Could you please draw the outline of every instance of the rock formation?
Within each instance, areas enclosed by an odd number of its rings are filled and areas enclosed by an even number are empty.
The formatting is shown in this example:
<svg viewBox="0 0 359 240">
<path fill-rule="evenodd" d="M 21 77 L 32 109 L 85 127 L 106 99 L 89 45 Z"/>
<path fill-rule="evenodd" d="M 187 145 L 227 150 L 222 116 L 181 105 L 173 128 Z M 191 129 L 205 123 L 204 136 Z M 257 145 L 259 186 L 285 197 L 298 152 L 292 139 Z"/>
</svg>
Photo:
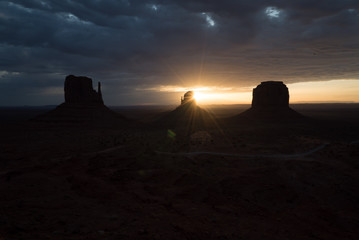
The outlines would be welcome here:
<svg viewBox="0 0 359 240">
<path fill-rule="evenodd" d="M 83 104 L 88 105 L 99 104 L 103 104 L 101 89 L 101 84 L 102 83 L 98 82 L 98 93 L 93 88 L 92 83 L 92 79 L 84 76 L 78 76 L 70 75 L 66 77 L 64 86 L 65 96 L 65 103 L 72 104 Z"/>
<path fill-rule="evenodd" d="M 271 107 L 277 108 L 280 107 L 286 108 L 289 107 L 289 93 L 288 89 L 284 83 L 280 81 L 266 81 L 268 82 L 263 82 L 255 88 L 253 90 L 252 108 Z"/>
<path fill-rule="evenodd" d="M 194 97 L 194 93 L 193 91 L 189 91 L 185 93 L 183 97 L 181 97 L 181 105 L 191 102 L 194 102 L 195 101 Z"/>
<path fill-rule="evenodd" d="M 280 81 L 266 81 L 268 82 L 263 82 L 255 88 L 253 90 L 253 95 L 252 104 L 251 108 L 242 113 L 235 117 L 236 119 L 239 118 L 243 120 L 246 119 L 262 121 L 263 120 L 273 120 L 278 122 L 283 121 L 291 120 L 296 119 L 304 117 L 289 107 L 289 93 L 288 89 L 284 83 Z"/>
<path fill-rule="evenodd" d="M 155 125 L 172 129 L 177 129 L 177 133 L 188 135 L 200 130 L 205 130 L 209 127 L 215 127 L 214 116 L 210 113 L 198 106 L 194 98 L 193 99 L 194 93 L 193 91 L 187 91 L 181 99 L 181 104 L 177 108 L 170 112 L 166 114 L 156 121 Z"/>
<path fill-rule="evenodd" d="M 64 89 L 65 102 L 56 107 L 54 110 L 39 116 L 32 121 L 37 122 L 41 122 L 59 126 L 64 125 L 69 126 L 73 125 L 78 126 L 94 125 L 98 127 L 105 127 L 118 125 L 122 125 L 127 120 L 122 116 L 114 112 L 105 106 L 102 97 L 100 81 L 98 84 L 98 91 L 93 90 L 92 79 L 84 76 L 76 76 L 70 75 L 65 78 Z"/>
</svg>

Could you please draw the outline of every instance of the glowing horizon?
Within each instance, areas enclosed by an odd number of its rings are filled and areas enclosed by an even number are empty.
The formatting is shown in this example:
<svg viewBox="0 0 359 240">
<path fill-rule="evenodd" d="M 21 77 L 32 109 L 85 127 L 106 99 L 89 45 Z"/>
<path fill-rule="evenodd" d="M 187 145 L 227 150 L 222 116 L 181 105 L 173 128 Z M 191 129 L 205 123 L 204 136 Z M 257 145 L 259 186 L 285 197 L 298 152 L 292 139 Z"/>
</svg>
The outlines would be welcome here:
<svg viewBox="0 0 359 240">
<path fill-rule="evenodd" d="M 312 82 L 303 82 L 286 84 L 288 88 L 290 96 L 290 103 L 359 103 L 359 80 L 353 79 L 348 79 L 346 80 L 336 80 Z M 214 104 L 250 104 L 252 100 L 252 90 L 255 86 L 239 88 L 235 88 L 211 86 L 197 86 L 191 87 L 169 86 L 162 86 L 159 88 L 146 89 L 149 90 L 170 93 L 183 94 L 188 91 L 194 91 L 196 102 L 199 104 L 207 105 Z"/>
</svg>

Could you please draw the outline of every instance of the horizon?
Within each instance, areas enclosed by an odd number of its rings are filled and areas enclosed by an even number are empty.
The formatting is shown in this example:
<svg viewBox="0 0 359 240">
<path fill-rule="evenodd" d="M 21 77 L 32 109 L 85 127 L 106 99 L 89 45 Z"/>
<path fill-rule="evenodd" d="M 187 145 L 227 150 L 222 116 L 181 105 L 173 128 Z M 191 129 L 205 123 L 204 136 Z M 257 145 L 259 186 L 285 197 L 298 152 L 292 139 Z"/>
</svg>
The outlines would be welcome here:
<svg viewBox="0 0 359 240">
<path fill-rule="evenodd" d="M 332 81 L 311 82 L 288 84 L 289 96 L 290 94 L 289 104 L 332 104 L 359 103 L 359 85 L 359 81 L 355 80 L 334 80 Z M 252 101 L 252 91 L 240 92 L 232 92 L 232 88 L 227 88 L 223 91 L 219 91 L 219 93 L 210 88 L 202 88 L 198 87 L 190 88 L 173 87 L 165 90 L 159 89 L 159 93 L 163 92 L 170 94 L 178 99 L 168 103 L 169 104 L 163 104 L 154 102 L 150 103 L 128 104 L 106 104 L 106 86 L 102 86 L 102 92 L 104 95 L 105 105 L 116 107 L 137 106 L 174 106 L 179 105 L 179 98 L 187 91 L 194 91 L 197 104 L 201 106 L 222 105 L 250 105 Z M 0 105 L 2 107 L 16 107 L 27 106 L 31 107 L 52 106 L 56 106 L 64 102 L 64 99 L 60 102 L 56 102 L 47 104 L 38 104 L 30 105 L 26 104 L 10 105 Z M 318 98 L 318 95 L 326 96 L 330 95 L 339 100 L 323 100 L 323 98 Z M 58 91 L 55 95 L 60 95 L 64 98 L 64 92 L 62 87 L 61 89 L 62 92 Z M 351 93 L 349 100 L 345 94 Z M 323 85 L 327 85 L 326 89 L 322 90 Z M 311 97 L 307 97 L 310 95 L 315 96 L 315 98 Z M 252 89 L 250 86 L 245 89 Z M 236 94 L 236 98 L 232 96 Z M 243 101 L 238 101 L 239 98 Z M 312 100 L 316 98 L 318 100 Z M 328 85 L 328 83 L 333 83 Z"/>
<path fill-rule="evenodd" d="M 359 104 L 359 102 L 297 102 L 293 103 L 289 103 L 289 106 L 294 105 L 324 105 L 328 104 L 329 105 L 334 105 L 339 104 L 337 105 L 355 104 L 353 105 Z M 181 105 L 179 104 L 157 104 L 127 105 L 109 105 L 105 104 L 106 106 L 110 108 L 121 107 L 175 107 Z M 8 108 L 27 107 L 31 108 L 34 107 L 56 107 L 59 105 L 55 104 L 51 104 L 47 105 L 0 105 L 0 108 Z M 242 106 L 240 105 L 247 106 L 252 104 L 250 103 L 235 103 L 231 104 L 196 104 L 203 107 L 229 106 Z"/>
</svg>

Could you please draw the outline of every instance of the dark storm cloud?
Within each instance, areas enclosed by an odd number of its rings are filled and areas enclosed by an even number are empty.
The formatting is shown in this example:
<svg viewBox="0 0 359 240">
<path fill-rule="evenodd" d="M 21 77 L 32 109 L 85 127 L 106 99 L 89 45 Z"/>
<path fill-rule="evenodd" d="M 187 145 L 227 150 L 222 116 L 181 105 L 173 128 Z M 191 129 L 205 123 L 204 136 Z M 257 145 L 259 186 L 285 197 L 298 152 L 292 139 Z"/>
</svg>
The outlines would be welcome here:
<svg viewBox="0 0 359 240">
<path fill-rule="evenodd" d="M 16 104 L 27 103 L 38 103 L 45 99 L 49 99 L 49 103 L 61 100 L 61 96 L 55 94 L 54 89 L 61 89 L 64 77 L 68 74 L 88 75 L 97 80 L 104 81 L 106 95 L 110 104 L 123 104 L 151 102 L 151 94 L 135 93 L 135 89 L 153 88 L 159 85 L 188 85 L 205 84 L 237 87 L 255 85 L 262 80 L 281 80 L 293 82 L 353 78 L 358 78 L 359 68 L 359 2 L 355 0 L 289 0 L 228 0 L 224 1 L 208 0 L 168 0 L 164 1 L 98 0 L 79 1 L 73 0 L 56 1 L 36 0 L 13 1 L 0 1 L 0 105 L 14 104 L 8 100 L 17 97 Z M 128 100 L 131 94 L 139 98 Z M 44 95 L 36 95 L 36 89 Z"/>
</svg>

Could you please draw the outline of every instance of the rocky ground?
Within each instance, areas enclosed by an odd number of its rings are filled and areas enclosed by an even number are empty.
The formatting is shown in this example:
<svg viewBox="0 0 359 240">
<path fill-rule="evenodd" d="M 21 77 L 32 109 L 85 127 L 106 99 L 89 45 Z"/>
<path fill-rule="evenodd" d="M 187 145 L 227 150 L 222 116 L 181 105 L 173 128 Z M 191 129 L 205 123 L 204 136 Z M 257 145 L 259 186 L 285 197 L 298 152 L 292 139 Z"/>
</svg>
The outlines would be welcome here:
<svg viewBox="0 0 359 240">
<path fill-rule="evenodd" d="M 1 130 L 0 153 L 0 236 L 4 239 L 188 239 L 357 239 L 359 235 L 359 163 L 358 126 L 353 124 L 320 123 L 311 124 L 264 124 L 230 125 L 218 124 L 217 128 L 198 131 L 186 136 L 181 134 L 181 129 L 173 129 L 174 136 L 165 129 L 142 126 L 127 128 L 47 128 L 32 124 L 2 125 Z M 320 146 L 319 150 L 305 156 L 299 155 Z M 212 155 L 205 152 L 229 153 L 234 155 Z M 182 154 L 198 152 L 193 155 Z"/>
</svg>

